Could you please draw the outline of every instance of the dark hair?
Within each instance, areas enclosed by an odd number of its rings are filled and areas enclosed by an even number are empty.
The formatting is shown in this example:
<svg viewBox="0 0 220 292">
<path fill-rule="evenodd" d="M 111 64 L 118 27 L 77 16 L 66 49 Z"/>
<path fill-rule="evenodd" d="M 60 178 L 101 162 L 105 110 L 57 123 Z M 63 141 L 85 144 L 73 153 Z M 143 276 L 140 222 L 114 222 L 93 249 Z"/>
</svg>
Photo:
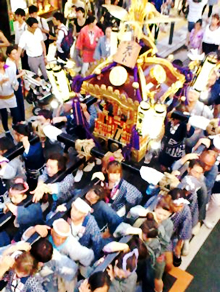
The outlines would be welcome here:
<svg viewBox="0 0 220 292">
<path fill-rule="evenodd" d="M 11 46 L 7 47 L 6 51 L 6 55 L 9 56 L 13 50 L 17 50 L 18 48 L 18 46 L 16 45 Z"/>
<path fill-rule="evenodd" d="M 0 51 L 0 62 L 5 62 L 6 60 L 6 56 L 2 53 Z"/>
<path fill-rule="evenodd" d="M 154 215 L 152 213 L 148 213 L 146 217 L 146 219 L 143 223 L 140 228 L 141 228 L 143 233 L 148 237 L 146 238 L 156 238 L 158 235 L 158 225 L 154 218 Z"/>
<path fill-rule="evenodd" d="M 94 15 L 89 15 L 87 19 L 87 24 L 89 24 L 93 23 L 96 19 Z"/>
<path fill-rule="evenodd" d="M 126 270 L 130 271 L 131 272 L 135 271 L 137 267 L 137 260 L 138 260 L 135 254 L 131 255 L 128 259 L 127 257 L 126 266 Z M 129 253 L 130 252 L 122 252 L 116 257 L 115 262 L 117 259 L 118 263 L 117 261 L 117 266 L 119 269 L 123 269 L 123 259 L 125 255 Z"/>
<path fill-rule="evenodd" d="M 183 189 L 177 188 L 172 189 L 168 194 L 169 195 L 170 195 L 173 201 L 178 199 L 181 198 L 185 198 L 185 191 Z"/>
<path fill-rule="evenodd" d="M 165 196 L 164 196 L 161 198 L 160 199 L 157 204 L 156 207 L 157 208 L 161 208 L 167 211 L 172 212 L 172 201 L 171 196 L 167 195 Z"/>
<path fill-rule="evenodd" d="M 30 27 L 31 27 L 35 24 L 38 24 L 38 20 L 37 19 L 33 17 L 29 17 L 26 21 L 27 25 Z"/>
<path fill-rule="evenodd" d="M 218 21 L 219 23 L 220 19 L 220 16 L 216 13 L 212 15 L 212 18 L 216 18 Z"/>
<path fill-rule="evenodd" d="M 205 165 L 203 162 L 198 159 L 192 159 L 191 161 L 190 159 L 189 166 L 190 170 L 191 169 L 196 165 L 197 165 L 204 169 Z"/>
<path fill-rule="evenodd" d="M 94 192 L 98 197 L 99 195 L 99 201 L 104 199 L 106 197 L 106 193 L 104 188 L 100 185 L 96 185 L 92 187 L 90 191 L 94 191 Z"/>
<path fill-rule="evenodd" d="M 51 260 L 52 258 L 53 251 L 53 247 L 51 243 L 45 238 L 41 238 L 35 242 L 31 247 L 31 248 L 30 252 L 33 257 L 39 262 L 45 263 Z"/>
<path fill-rule="evenodd" d="M 200 161 L 202 159 L 203 161 L 204 157 L 204 156 L 208 156 L 211 157 L 212 156 L 216 161 L 217 156 L 216 152 L 214 150 L 210 150 L 209 148 L 209 150 L 205 149 L 201 154 L 200 157 Z"/>
<path fill-rule="evenodd" d="M 105 28 L 105 32 L 107 28 L 113 29 L 112 28 L 112 26 L 111 25 L 107 25 Z"/>
<path fill-rule="evenodd" d="M 53 15 L 53 16 L 56 20 L 62 22 L 60 23 L 64 23 L 64 14 L 60 12 L 55 12 Z"/>
<path fill-rule="evenodd" d="M 37 6 L 33 5 L 29 6 L 28 10 L 29 14 L 37 13 L 39 10 Z"/>
<path fill-rule="evenodd" d="M 89 277 L 88 281 L 91 291 L 95 291 L 97 289 L 102 287 L 106 285 L 109 287 L 110 285 L 110 278 L 107 272 L 108 271 L 100 271 L 93 274 Z"/>
<path fill-rule="evenodd" d="M 116 160 L 112 160 L 114 161 L 110 161 L 107 166 L 107 172 L 112 173 L 118 173 L 118 171 L 121 175 L 122 177 L 122 166 L 120 162 Z"/>
<path fill-rule="evenodd" d="M 183 63 L 180 59 L 176 59 L 171 62 L 173 63 L 171 64 L 176 65 L 180 67 L 183 67 Z"/>
<path fill-rule="evenodd" d="M 14 147 L 15 145 L 12 140 L 7 137 L 1 137 L 0 140 L 0 150 L 3 151 L 8 150 Z"/>
<path fill-rule="evenodd" d="M 202 26 L 202 19 L 200 19 L 195 22 L 198 23 Z"/>
<path fill-rule="evenodd" d="M 14 12 L 16 16 L 17 14 L 19 17 L 19 15 L 23 17 L 25 17 L 25 15 L 26 15 L 24 10 L 20 8 L 19 8 Z"/>
<path fill-rule="evenodd" d="M 12 182 L 11 187 L 12 190 L 23 191 L 25 190 L 24 184 L 20 183 L 13 183 Z"/>
<path fill-rule="evenodd" d="M 42 109 L 38 112 L 38 116 L 42 116 L 46 119 L 48 119 L 52 120 L 53 116 L 52 111 L 46 109 Z"/>
<path fill-rule="evenodd" d="M 58 164 L 58 170 L 60 171 L 64 171 L 66 168 L 66 157 L 63 156 L 59 153 L 51 153 L 48 157 L 47 161 L 50 160 L 56 160 Z"/>
<path fill-rule="evenodd" d="M 17 123 L 17 124 L 12 126 L 12 127 L 14 130 L 15 131 L 19 134 L 24 135 L 22 136 L 27 136 L 29 137 L 32 133 L 32 127 L 30 123 L 26 123 L 27 122 L 23 123 Z"/>
<path fill-rule="evenodd" d="M 85 13 L 85 9 L 82 7 L 76 7 L 75 11 L 76 9 L 76 12 L 81 11 L 84 15 Z"/>
<path fill-rule="evenodd" d="M 147 248 L 143 241 L 140 239 L 138 235 L 134 235 L 131 240 L 130 240 L 128 244 L 131 250 L 134 250 L 132 249 L 137 248 L 138 250 L 139 255 L 138 258 L 139 260 L 146 259 L 149 255 Z"/>
</svg>

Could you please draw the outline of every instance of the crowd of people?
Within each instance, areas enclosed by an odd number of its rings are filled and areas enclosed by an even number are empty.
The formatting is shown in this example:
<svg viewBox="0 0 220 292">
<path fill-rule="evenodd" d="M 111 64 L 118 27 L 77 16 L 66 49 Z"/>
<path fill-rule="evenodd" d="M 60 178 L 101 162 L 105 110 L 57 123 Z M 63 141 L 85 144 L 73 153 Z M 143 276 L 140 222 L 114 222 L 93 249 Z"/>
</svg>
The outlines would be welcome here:
<svg viewBox="0 0 220 292">
<path fill-rule="evenodd" d="M 69 163 L 75 154 L 68 145 L 56 141 L 52 141 L 41 132 L 40 139 L 33 139 L 39 133 L 39 129 L 52 125 L 60 126 L 64 132 L 80 139 L 86 139 L 88 129 L 92 130 L 98 113 L 103 106 L 100 101 L 88 106 L 77 101 L 82 117 L 83 125 L 78 124 L 78 119 L 66 104 L 61 111 L 60 116 L 53 116 L 52 110 L 44 109 L 40 110 L 35 124 L 26 121 L 22 83 L 23 69 L 28 69 L 48 81 L 46 67 L 49 44 L 55 41 L 57 57 L 65 61 L 70 55 L 70 46 L 66 47 L 64 43 L 71 34 L 74 42 L 70 44 L 75 46 L 73 56 L 79 74 L 85 75 L 90 65 L 96 60 L 104 59 L 111 54 L 111 31 L 120 25 L 119 20 L 113 17 L 102 4 L 120 5 L 128 10 L 130 1 L 97 1 L 94 6 L 89 3 L 78 0 L 68 0 L 65 5 L 64 14 L 56 11 L 53 15 L 53 23 L 56 29 L 54 35 L 50 30 L 46 20 L 38 16 L 38 8 L 32 4 L 28 9 L 28 15 L 19 7 L 15 12 L 15 43 L 11 45 L 1 31 L 0 36 L 0 48 L 6 48 L 0 54 L 0 112 L 5 136 L 0 138 L 0 218 L 11 211 L 14 220 L 10 227 L 0 229 L 0 291 L 6 285 L 5 291 L 35 291 L 124 292 L 134 292 L 138 282 L 142 287 L 142 291 L 163 292 L 163 275 L 181 262 L 181 256 L 189 255 L 190 241 L 199 231 L 203 223 L 208 228 L 213 228 L 220 209 L 219 179 L 220 135 L 210 136 L 219 132 L 220 105 L 220 75 L 218 67 L 214 68 L 208 76 L 204 99 L 199 92 L 189 85 L 186 89 L 184 101 L 169 103 L 162 146 L 154 162 L 158 170 L 165 175 L 157 185 L 149 185 L 136 173 L 133 180 L 127 180 L 121 157 L 113 153 L 107 153 L 102 160 L 89 156 L 89 162 L 82 162 L 83 166 L 73 173 L 68 174 L 60 180 L 56 180 L 61 173 L 65 173 Z M 189 0 L 188 28 L 189 34 L 187 41 L 189 48 L 198 48 L 200 52 L 216 54 L 219 62 L 220 28 L 219 15 L 212 12 L 214 0 L 208 2 L 210 22 L 203 31 L 202 14 L 205 10 L 206 1 Z M 211 121 L 206 130 L 191 125 L 185 111 L 191 116 L 201 116 Z M 114 252 L 118 252 L 111 264 L 103 271 L 95 271 L 107 255 Z M 24 151 L 22 155 L 9 160 L 4 156 L 19 143 L 23 146 Z M 89 189 L 83 197 L 78 196 L 93 177 L 98 177 L 100 181 Z M 172 2 L 154 1 L 158 12 L 172 7 Z M 60 212 L 62 218 L 54 220 L 52 226 L 48 226 L 48 221 Z M 41 238 L 31 244 L 27 242 L 36 232 Z M 118 242 L 124 235 L 131 235 L 131 239 L 126 243 Z M 8 108 L 12 117 L 12 131 L 8 124 Z M 175 60 L 174 65 L 180 70 L 183 66 L 180 60 Z M 32 195 L 32 202 L 28 205 L 22 204 Z M 70 210 L 66 203 L 72 200 Z"/>
</svg>

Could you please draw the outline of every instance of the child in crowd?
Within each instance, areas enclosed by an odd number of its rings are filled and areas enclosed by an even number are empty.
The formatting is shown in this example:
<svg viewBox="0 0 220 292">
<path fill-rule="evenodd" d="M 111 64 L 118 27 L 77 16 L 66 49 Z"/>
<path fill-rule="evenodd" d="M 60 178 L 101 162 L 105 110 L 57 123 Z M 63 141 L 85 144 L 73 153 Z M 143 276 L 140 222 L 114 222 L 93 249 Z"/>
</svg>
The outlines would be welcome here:
<svg viewBox="0 0 220 292">
<path fill-rule="evenodd" d="M 202 28 L 202 19 L 200 19 L 195 23 L 194 28 L 190 33 L 189 37 L 189 41 L 188 41 L 187 45 L 189 49 L 198 49 L 199 52 L 201 52 L 202 46 L 202 41 L 204 32 Z"/>
<path fill-rule="evenodd" d="M 148 213 L 150 210 L 140 206 L 133 207 L 130 212 L 132 216 L 143 215 L 147 218 L 140 227 L 143 233 L 143 239 L 146 245 L 151 256 L 151 261 L 146 263 L 148 268 L 147 269 L 144 277 L 143 278 L 143 291 L 147 291 L 146 284 L 150 279 L 148 279 L 150 273 L 152 278 L 154 278 L 154 282 L 155 290 L 159 292 L 163 290 L 163 284 L 162 277 L 164 272 L 165 266 L 165 252 L 167 248 L 170 243 L 173 230 L 173 224 L 170 218 L 169 218 L 172 214 L 172 200 L 170 196 L 159 197 L 156 201 L 156 205 L 154 201 L 153 213 Z M 134 226 L 141 224 L 139 220 L 135 222 Z M 155 239 L 150 240 L 148 238 L 153 238 Z M 155 233 L 157 237 L 155 238 Z"/>
</svg>

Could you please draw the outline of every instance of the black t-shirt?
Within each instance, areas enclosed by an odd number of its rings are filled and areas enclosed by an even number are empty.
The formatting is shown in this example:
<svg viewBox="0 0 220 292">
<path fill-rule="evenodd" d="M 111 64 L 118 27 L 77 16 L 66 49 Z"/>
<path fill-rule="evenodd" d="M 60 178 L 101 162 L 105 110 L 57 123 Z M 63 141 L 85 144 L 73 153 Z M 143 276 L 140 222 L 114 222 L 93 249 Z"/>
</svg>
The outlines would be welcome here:
<svg viewBox="0 0 220 292">
<path fill-rule="evenodd" d="M 165 165 L 163 166 L 169 167 L 177 160 L 181 158 L 181 157 L 185 155 L 185 145 L 184 138 L 190 137 L 193 134 L 194 130 L 192 127 L 189 133 L 187 133 L 187 124 L 184 122 L 180 123 L 178 127 L 175 132 L 176 133 L 171 133 L 170 129 L 171 127 L 171 123 L 169 122 L 166 127 L 165 129 L 165 133 L 164 137 L 162 141 L 163 147 L 163 149 L 159 156 L 159 160 L 160 164 Z"/>
<path fill-rule="evenodd" d="M 77 19 L 76 17 L 73 22 L 76 28 L 76 32 L 79 33 L 80 33 L 81 29 L 85 26 L 87 25 L 87 20 L 85 20 L 85 23 L 81 26 L 78 24 Z"/>
</svg>

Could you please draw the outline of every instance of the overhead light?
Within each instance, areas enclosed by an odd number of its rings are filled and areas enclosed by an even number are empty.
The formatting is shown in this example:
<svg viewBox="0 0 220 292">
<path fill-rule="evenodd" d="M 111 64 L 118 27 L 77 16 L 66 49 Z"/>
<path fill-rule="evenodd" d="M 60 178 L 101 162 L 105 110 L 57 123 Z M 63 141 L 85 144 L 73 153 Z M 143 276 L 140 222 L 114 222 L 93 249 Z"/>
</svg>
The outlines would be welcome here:
<svg viewBox="0 0 220 292">
<path fill-rule="evenodd" d="M 58 101 L 56 100 L 52 100 L 50 104 L 53 109 L 57 109 L 59 105 Z"/>
</svg>

